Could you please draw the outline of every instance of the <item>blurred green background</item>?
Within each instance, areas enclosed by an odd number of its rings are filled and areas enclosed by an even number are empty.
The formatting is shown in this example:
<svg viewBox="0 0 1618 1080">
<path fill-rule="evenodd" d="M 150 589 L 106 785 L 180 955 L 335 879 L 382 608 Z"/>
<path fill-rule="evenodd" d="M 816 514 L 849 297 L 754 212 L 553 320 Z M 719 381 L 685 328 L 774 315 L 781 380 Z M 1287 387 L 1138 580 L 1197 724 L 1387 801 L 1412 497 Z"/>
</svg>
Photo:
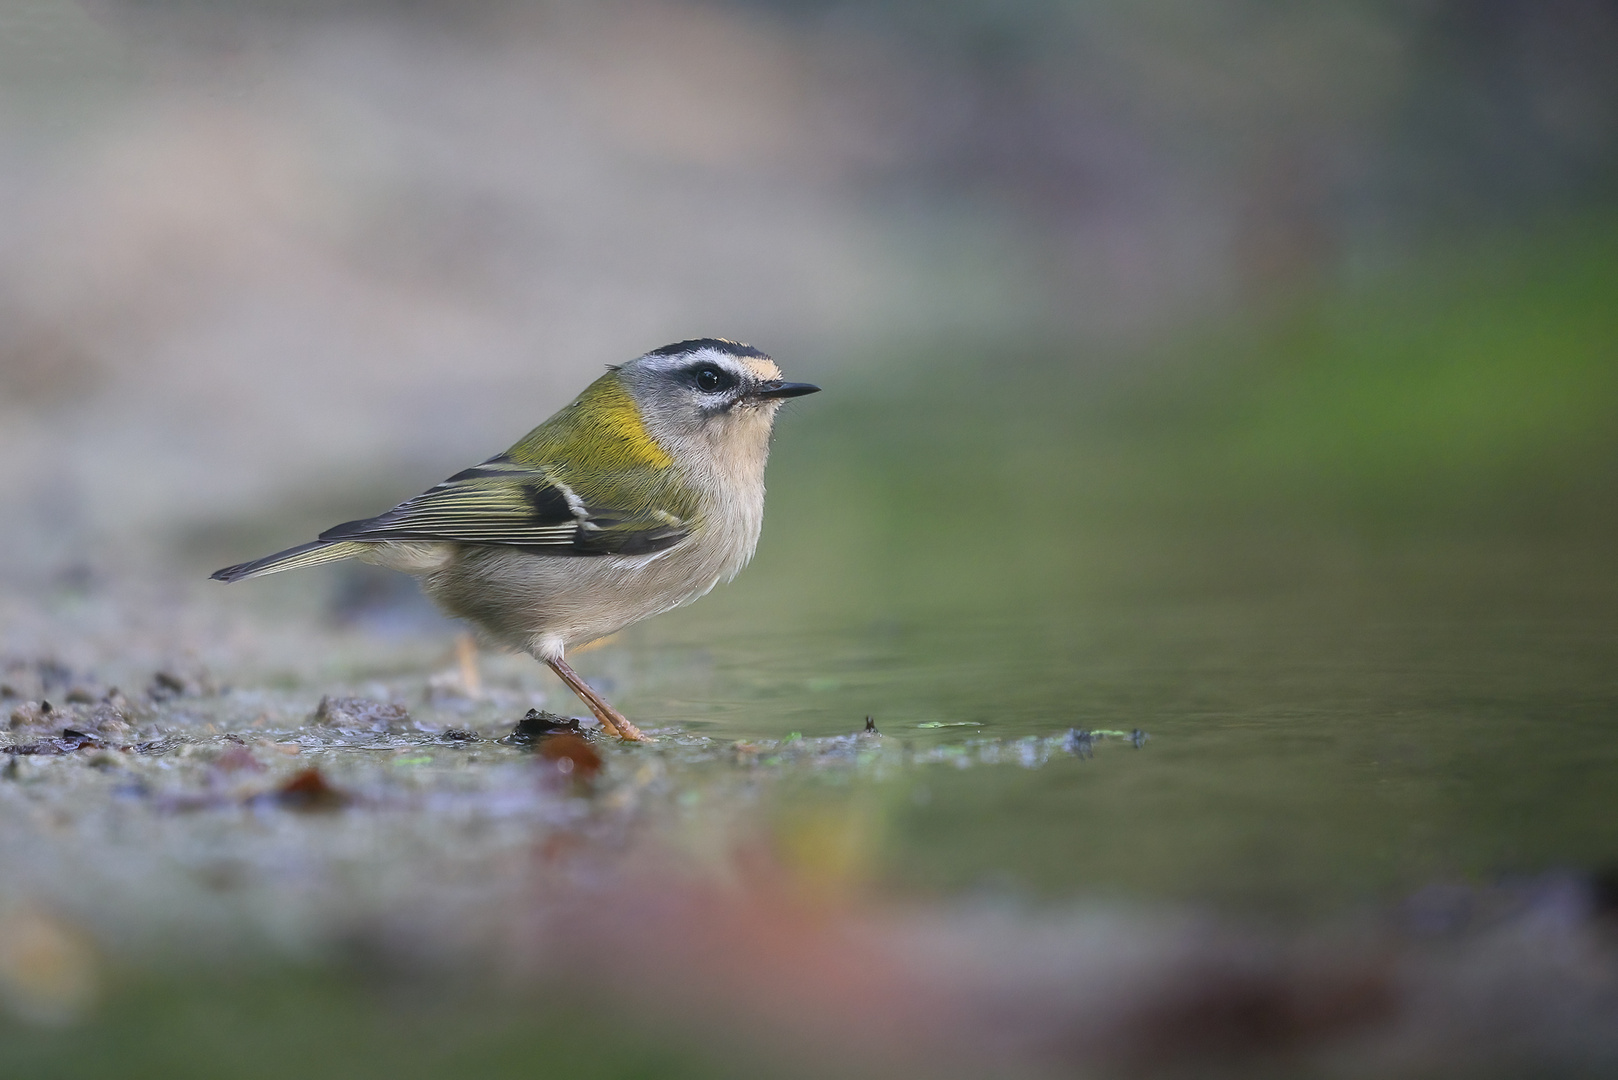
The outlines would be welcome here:
<svg viewBox="0 0 1618 1080">
<path fill-rule="evenodd" d="M 957 342 L 857 378 L 851 400 L 786 420 L 774 474 L 770 539 L 755 573 L 696 609 L 639 631 L 649 642 L 712 650 L 742 693 L 732 713 L 694 699 L 683 718 L 745 729 L 766 699 L 778 726 L 828 735 L 866 711 L 911 724 L 937 718 L 983 725 L 978 733 L 1024 735 L 1072 726 L 1154 733 L 1150 754 L 1089 772 L 938 778 L 950 795 L 904 811 L 892 854 L 902 880 L 958 889 L 988 880 L 1048 897 L 1090 892 L 1230 903 L 1236 911 L 1309 912 L 1400 895 L 1430 881 L 1607 865 L 1618 843 L 1611 783 L 1618 597 L 1612 545 L 1618 310 L 1608 297 L 1618 266 L 1608 219 L 1596 212 L 1579 221 L 1475 239 L 1466 254 L 1414 259 L 1386 277 L 1132 353 L 1129 373 L 1100 379 L 1070 345 L 1031 343 L 990 363 Z"/>
</svg>

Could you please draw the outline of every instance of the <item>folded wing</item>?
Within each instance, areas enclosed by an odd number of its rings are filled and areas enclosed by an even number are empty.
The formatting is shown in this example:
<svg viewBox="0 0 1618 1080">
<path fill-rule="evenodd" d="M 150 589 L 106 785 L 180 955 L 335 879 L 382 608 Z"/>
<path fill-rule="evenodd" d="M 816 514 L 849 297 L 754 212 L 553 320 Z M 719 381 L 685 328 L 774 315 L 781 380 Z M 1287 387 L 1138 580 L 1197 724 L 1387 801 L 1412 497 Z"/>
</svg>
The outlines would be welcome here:
<svg viewBox="0 0 1618 1080">
<path fill-rule="evenodd" d="M 426 492 L 376 517 L 341 524 L 320 534 L 321 542 L 444 541 L 517 547 L 547 554 L 588 556 L 650 554 L 676 544 L 691 531 L 687 522 L 658 508 L 636 513 L 587 505 L 573 490 L 541 469 L 521 466 L 503 455 L 455 475 Z"/>
</svg>

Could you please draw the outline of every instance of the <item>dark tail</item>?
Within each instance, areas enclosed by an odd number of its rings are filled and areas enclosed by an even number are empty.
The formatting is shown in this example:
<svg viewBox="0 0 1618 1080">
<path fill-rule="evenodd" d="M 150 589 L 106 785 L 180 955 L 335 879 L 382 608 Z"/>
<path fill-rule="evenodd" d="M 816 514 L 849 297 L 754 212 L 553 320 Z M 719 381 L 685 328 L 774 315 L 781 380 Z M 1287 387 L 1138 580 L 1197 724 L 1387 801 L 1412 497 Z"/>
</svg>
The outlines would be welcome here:
<svg viewBox="0 0 1618 1080">
<path fill-rule="evenodd" d="M 212 579 L 230 582 L 353 557 L 363 550 L 363 544 L 351 542 L 334 542 L 317 540 L 251 561 L 223 568 L 210 575 Z"/>
</svg>

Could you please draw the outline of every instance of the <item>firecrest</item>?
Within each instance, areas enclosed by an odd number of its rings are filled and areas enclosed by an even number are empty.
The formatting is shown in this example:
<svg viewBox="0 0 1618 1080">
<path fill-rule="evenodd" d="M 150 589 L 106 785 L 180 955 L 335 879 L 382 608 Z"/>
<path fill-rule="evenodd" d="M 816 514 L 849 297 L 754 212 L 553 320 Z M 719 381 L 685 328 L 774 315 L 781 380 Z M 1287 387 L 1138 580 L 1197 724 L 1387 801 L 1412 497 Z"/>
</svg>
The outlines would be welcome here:
<svg viewBox="0 0 1618 1080">
<path fill-rule="evenodd" d="M 751 558 L 760 533 L 765 492 L 763 477 L 775 415 L 784 400 L 818 391 L 815 385 L 783 381 L 777 364 L 757 349 L 725 339 L 707 338 L 673 343 L 609 370 L 570 403 L 507 450 L 374 517 L 336 525 L 311 542 L 217 571 L 211 577 L 228 582 L 352 557 L 415 575 L 430 598 L 448 615 L 469 621 L 495 644 L 529 653 L 550 666 L 589 707 L 607 733 L 635 741 L 644 738 L 639 729 L 583 681 L 564 660 L 568 650 L 690 601 L 735 576 Z"/>
</svg>

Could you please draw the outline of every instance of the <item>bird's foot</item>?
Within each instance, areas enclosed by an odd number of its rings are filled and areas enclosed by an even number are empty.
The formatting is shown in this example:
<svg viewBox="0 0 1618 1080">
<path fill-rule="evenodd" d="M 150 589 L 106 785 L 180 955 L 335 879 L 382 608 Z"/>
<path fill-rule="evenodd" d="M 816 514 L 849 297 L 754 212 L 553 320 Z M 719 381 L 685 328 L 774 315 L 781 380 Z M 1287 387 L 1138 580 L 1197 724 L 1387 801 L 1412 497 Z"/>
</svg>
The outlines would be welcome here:
<svg viewBox="0 0 1618 1080">
<path fill-rule="evenodd" d="M 607 734 L 629 741 L 650 741 L 640 730 L 596 692 L 562 659 L 546 659 L 547 664 L 591 710 Z"/>
<path fill-rule="evenodd" d="M 597 709 L 592 706 L 593 711 L 607 733 L 618 737 L 626 741 L 649 741 L 647 736 L 625 717 L 605 702 L 600 702 L 604 709 Z"/>
</svg>

